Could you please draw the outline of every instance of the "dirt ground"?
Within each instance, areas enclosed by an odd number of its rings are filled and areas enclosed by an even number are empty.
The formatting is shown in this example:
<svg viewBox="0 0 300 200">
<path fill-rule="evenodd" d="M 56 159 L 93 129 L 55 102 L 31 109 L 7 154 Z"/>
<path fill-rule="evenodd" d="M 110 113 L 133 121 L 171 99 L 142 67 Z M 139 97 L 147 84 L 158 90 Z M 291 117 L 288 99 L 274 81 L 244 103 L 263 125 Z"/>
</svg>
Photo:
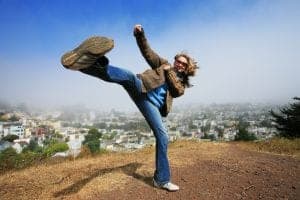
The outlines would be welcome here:
<svg viewBox="0 0 300 200">
<path fill-rule="evenodd" d="M 180 141 L 170 145 L 169 156 L 172 173 L 172 181 L 180 186 L 180 190 L 176 192 L 170 192 L 152 187 L 152 176 L 154 164 L 154 148 L 152 147 L 131 153 L 110 153 L 97 157 L 66 161 L 62 163 L 50 164 L 45 164 L 14 172 L 9 172 L 0 176 L 0 199 L 106 199 L 126 199 L 130 200 L 151 199 L 233 199 L 300 199 L 300 159 L 290 156 L 259 152 L 245 148 L 241 145 L 236 143 L 219 143 L 188 141 Z"/>
</svg>

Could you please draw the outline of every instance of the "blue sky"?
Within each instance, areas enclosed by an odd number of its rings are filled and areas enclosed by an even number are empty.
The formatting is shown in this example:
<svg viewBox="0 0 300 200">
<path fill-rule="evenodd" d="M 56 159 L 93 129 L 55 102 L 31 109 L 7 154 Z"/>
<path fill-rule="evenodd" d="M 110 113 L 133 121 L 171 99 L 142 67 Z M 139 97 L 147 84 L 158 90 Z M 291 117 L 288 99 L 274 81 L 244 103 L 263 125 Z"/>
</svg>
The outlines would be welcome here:
<svg viewBox="0 0 300 200">
<path fill-rule="evenodd" d="M 65 70 L 60 64 L 60 57 L 66 51 L 74 47 L 87 37 L 93 35 L 103 35 L 115 39 L 115 49 L 108 55 L 112 64 L 127 68 L 137 73 L 147 70 L 147 65 L 140 54 L 132 34 L 132 27 L 138 23 L 142 24 L 152 48 L 171 62 L 174 55 L 181 50 L 188 51 L 199 63 L 201 68 L 197 76 L 192 80 L 195 86 L 187 91 L 183 98 L 178 99 L 178 104 L 199 102 L 204 103 L 249 102 L 287 102 L 294 96 L 299 96 L 300 86 L 300 80 L 296 74 L 300 74 L 298 53 L 300 49 L 299 38 L 299 14 L 300 5 L 299 1 L 236 0 L 192 1 L 167 0 L 163 1 L 147 0 L 107 0 L 103 1 L 89 0 L 84 1 L 74 0 L 0 0 L 0 22 L 1 26 L 0 49 L 0 99 L 13 103 L 23 102 L 43 106 L 52 106 L 64 104 L 84 104 L 90 107 L 130 109 L 135 107 L 122 89 L 116 85 L 108 84 L 76 72 Z"/>
<path fill-rule="evenodd" d="M 16 55 L 22 59 L 33 58 L 40 53 L 43 58 L 46 54 L 55 55 L 55 52 L 59 51 L 63 45 L 72 45 L 76 41 L 86 37 L 92 34 L 99 34 L 124 37 L 131 33 L 131 29 L 134 24 L 139 23 L 143 24 L 149 32 L 155 32 L 158 30 L 157 34 L 152 34 L 154 38 L 158 38 L 161 32 L 168 31 L 169 27 L 186 20 L 197 20 L 199 24 L 208 24 L 217 21 L 225 16 L 227 18 L 231 17 L 238 18 L 242 10 L 248 10 L 251 6 L 255 5 L 255 1 L 193 1 L 165 0 L 158 3 L 154 0 L 89 0 L 85 1 L 81 0 L 2 0 L 0 3 L 1 8 L 0 21 L 2 26 L 1 35 L 1 44 L 6 47 L 1 49 L 1 55 L 8 59 L 14 58 Z M 225 2 L 234 2 L 232 5 Z"/>
</svg>

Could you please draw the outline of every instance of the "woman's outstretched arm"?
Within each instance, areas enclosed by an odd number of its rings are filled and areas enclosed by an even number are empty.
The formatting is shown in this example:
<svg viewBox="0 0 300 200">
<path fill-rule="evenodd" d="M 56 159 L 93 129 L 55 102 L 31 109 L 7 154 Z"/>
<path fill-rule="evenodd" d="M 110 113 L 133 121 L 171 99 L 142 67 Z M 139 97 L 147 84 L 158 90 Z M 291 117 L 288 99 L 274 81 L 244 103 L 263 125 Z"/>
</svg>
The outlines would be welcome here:
<svg viewBox="0 0 300 200">
<path fill-rule="evenodd" d="M 162 58 L 156 53 L 152 50 L 148 43 L 143 29 L 141 25 L 137 24 L 134 28 L 134 35 L 136 38 L 137 44 L 143 56 L 147 62 L 151 67 L 151 68 L 155 69 L 159 67 L 163 64 L 167 63 L 167 60 L 163 58 Z"/>
</svg>

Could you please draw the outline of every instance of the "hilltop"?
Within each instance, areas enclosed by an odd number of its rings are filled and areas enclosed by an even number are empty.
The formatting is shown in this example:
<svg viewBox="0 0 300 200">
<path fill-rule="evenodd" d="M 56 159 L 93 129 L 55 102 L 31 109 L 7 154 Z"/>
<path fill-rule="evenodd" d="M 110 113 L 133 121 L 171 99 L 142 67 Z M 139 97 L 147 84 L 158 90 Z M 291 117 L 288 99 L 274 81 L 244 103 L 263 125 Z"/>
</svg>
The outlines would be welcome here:
<svg viewBox="0 0 300 200">
<path fill-rule="evenodd" d="M 44 164 L 17 171 L 8 172 L 0 176 L 0 193 L 1 199 L 131 199 L 238 199 L 298 199 L 300 194 L 300 161 L 298 157 L 278 154 L 259 152 L 253 148 L 246 147 L 241 143 L 220 143 L 189 141 L 178 141 L 170 144 L 169 155 L 172 171 L 172 180 L 181 187 L 180 192 L 170 193 L 159 189 L 153 188 L 151 183 L 154 164 L 154 146 L 134 152 L 126 153 L 107 153 L 100 156 L 66 161 L 60 163 Z"/>
</svg>

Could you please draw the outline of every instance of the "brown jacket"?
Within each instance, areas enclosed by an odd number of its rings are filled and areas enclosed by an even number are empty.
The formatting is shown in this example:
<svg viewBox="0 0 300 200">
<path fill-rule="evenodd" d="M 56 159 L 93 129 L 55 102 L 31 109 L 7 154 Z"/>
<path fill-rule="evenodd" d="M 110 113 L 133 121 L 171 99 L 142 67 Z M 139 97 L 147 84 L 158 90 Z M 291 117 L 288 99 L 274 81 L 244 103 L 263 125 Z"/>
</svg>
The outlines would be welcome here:
<svg viewBox="0 0 300 200">
<path fill-rule="evenodd" d="M 164 104 L 160 110 L 161 116 L 166 117 L 171 110 L 173 98 L 179 97 L 184 94 L 185 87 L 181 80 L 177 77 L 176 73 L 172 67 L 170 70 L 164 70 L 164 65 L 170 65 L 166 59 L 162 58 L 155 53 L 150 47 L 145 36 L 144 31 L 140 33 L 134 33 L 139 48 L 143 56 L 152 69 L 147 70 L 141 74 L 138 74 L 138 76 L 142 81 L 142 91 L 146 93 L 147 92 L 160 86 L 167 82 L 168 86 L 167 94 L 166 96 L 166 100 Z"/>
</svg>

